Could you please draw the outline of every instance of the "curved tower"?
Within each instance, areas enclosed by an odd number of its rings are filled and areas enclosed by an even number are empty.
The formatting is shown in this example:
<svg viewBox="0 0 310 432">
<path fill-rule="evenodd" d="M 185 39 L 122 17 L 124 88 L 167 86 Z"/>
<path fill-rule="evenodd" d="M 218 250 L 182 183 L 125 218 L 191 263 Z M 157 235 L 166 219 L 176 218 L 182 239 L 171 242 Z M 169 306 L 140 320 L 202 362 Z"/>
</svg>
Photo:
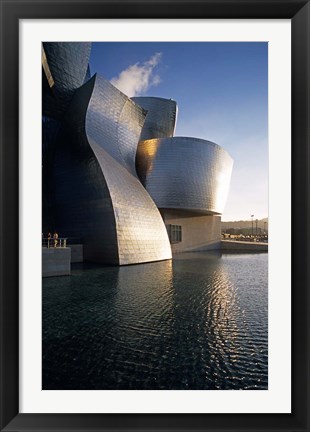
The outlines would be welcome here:
<svg viewBox="0 0 310 432">
<path fill-rule="evenodd" d="M 139 143 L 136 161 L 137 171 L 142 183 L 158 207 L 165 222 L 172 246 L 172 252 L 204 250 L 216 248 L 220 248 L 221 230 L 221 222 L 220 215 L 223 211 L 227 197 L 232 169 L 233 161 L 226 151 L 213 142 L 195 138 L 173 137 L 166 138 L 146 140 Z"/>
<path fill-rule="evenodd" d="M 197 212 L 204 214 L 222 214 L 227 197 L 233 162 L 231 158 L 226 151 L 215 143 L 197 138 L 174 137 L 168 138 L 146 140 L 139 143 L 137 155 L 137 172 L 143 184 L 159 208 L 179 209 Z"/>
<path fill-rule="evenodd" d="M 42 230 L 45 232 L 55 229 L 53 198 L 54 185 L 51 179 L 51 169 L 54 164 L 55 153 L 59 142 L 65 116 L 76 89 L 80 87 L 90 74 L 88 65 L 91 49 L 91 43 L 85 42 L 78 43 L 64 42 L 43 42 L 42 47 L 42 159 L 42 191 L 43 213 Z"/>
<path fill-rule="evenodd" d="M 174 100 L 155 97 L 133 97 L 132 100 L 146 110 L 147 114 L 143 128 L 141 133 L 140 140 L 144 140 L 156 138 L 171 137 L 174 135 L 177 117 L 177 105 Z"/>
<path fill-rule="evenodd" d="M 123 265 L 170 259 L 172 251 L 202 250 L 219 246 L 221 237 L 220 218 L 227 196 L 232 168 L 232 159 L 221 147 L 212 142 L 196 138 L 174 137 L 177 115 L 177 104 L 174 100 L 155 97 L 135 97 L 130 99 L 105 79 L 96 75 L 90 78 L 89 60 L 91 43 L 44 42 L 42 47 L 43 91 L 42 163 L 43 181 L 43 232 L 55 230 L 62 236 L 79 238 L 83 244 L 84 257 L 86 261 Z"/>
<path fill-rule="evenodd" d="M 60 230 L 68 235 L 82 238 L 84 246 L 84 255 L 86 260 L 122 265 L 167 259 L 171 259 L 171 250 L 165 226 L 158 210 L 151 198 L 138 179 L 135 168 L 135 159 L 137 146 L 145 116 L 145 111 L 135 104 L 106 80 L 98 76 L 94 77 L 76 92 L 66 118 L 67 132 L 63 135 L 62 142 L 57 152 L 54 169 L 56 223 Z"/>
<path fill-rule="evenodd" d="M 48 116 L 60 118 L 65 112 L 69 105 L 75 90 L 79 88 L 84 83 L 89 71 L 88 67 L 91 48 L 91 43 L 87 42 L 43 42 L 42 51 L 43 83 L 43 114 Z"/>
</svg>

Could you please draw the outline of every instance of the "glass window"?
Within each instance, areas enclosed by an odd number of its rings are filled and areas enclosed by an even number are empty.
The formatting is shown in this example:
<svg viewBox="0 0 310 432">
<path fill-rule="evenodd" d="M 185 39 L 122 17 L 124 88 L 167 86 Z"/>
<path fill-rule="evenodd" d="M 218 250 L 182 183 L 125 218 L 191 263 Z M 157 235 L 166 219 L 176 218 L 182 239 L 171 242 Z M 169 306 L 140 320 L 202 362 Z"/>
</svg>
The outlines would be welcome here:
<svg viewBox="0 0 310 432">
<path fill-rule="evenodd" d="M 168 230 L 169 238 L 171 243 L 177 243 L 182 241 L 182 226 L 180 225 L 170 225 L 168 226 Z"/>
</svg>

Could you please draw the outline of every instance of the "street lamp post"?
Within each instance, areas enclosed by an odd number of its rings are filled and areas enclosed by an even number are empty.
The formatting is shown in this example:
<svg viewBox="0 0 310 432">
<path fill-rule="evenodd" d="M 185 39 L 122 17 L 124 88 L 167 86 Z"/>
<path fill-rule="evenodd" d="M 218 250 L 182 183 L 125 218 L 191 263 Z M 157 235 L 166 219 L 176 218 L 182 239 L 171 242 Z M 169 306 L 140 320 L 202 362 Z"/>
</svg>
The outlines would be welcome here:
<svg viewBox="0 0 310 432">
<path fill-rule="evenodd" d="M 251 215 L 252 221 L 251 219 L 252 233 L 252 237 L 253 235 L 253 221 L 254 215 Z"/>
</svg>

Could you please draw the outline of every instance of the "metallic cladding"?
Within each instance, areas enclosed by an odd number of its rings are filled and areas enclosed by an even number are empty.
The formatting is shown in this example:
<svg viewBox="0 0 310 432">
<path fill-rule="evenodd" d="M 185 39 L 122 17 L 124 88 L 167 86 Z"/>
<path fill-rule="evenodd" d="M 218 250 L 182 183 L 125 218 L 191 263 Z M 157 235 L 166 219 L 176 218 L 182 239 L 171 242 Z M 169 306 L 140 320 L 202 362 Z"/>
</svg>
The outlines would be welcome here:
<svg viewBox="0 0 310 432">
<path fill-rule="evenodd" d="M 59 145 L 55 161 L 53 182 L 55 186 L 55 224 L 63 236 L 81 237 L 84 247 L 84 256 L 86 260 L 120 265 L 162 260 L 171 258 L 171 250 L 166 230 L 158 209 L 138 179 L 135 169 L 136 148 L 145 116 L 144 110 L 136 105 L 107 81 L 95 75 L 91 80 L 76 91 L 65 120 L 66 130 Z"/>
<path fill-rule="evenodd" d="M 195 138 L 174 137 L 141 141 L 138 147 L 136 165 L 138 174 L 143 184 L 153 199 L 158 208 L 175 209 L 194 211 L 204 214 L 222 214 L 228 193 L 233 161 L 226 151 L 213 142 Z"/>
<path fill-rule="evenodd" d="M 146 119 L 141 133 L 140 140 L 144 140 L 158 138 L 172 137 L 174 134 L 177 116 L 177 105 L 174 100 L 155 97 L 133 97 L 132 100 L 147 111 Z"/>
<path fill-rule="evenodd" d="M 96 75 L 91 78 L 88 64 L 91 47 L 91 43 L 43 43 L 42 56 L 43 131 L 42 138 L 43 192 L 43 230 L 48 231 L 57 231 L 60 236 L 79 238 L 84 245 L 84 260 L 89 261 L 121 265 L 171 259 L 171 248 L 164 222 L 159 212 L 159 207 L 164 217 L 172 209 L 188 217 L 189 213 L 211 215 L 220 214 L 223 210 L 228 190 L 233 162 L 229 155 L 219 146 L 208 141 L 194 138 L 173 137 L 177 115 L 177 106 L 174 100 L 151 97 L 137 97 L 130 99 L 113 86 L 110 82 Z"/>
<path fill-rule="evenodd" d="M 79 88 L 83 83 L 87 73 L 88 65 L 91 49 L 91 43 L 87 42 L 43 42 L 43 47 L 49 68 L 50 71 L 56 86 L 66 91 L 70 91 Z"/>
<path fill-rule="evenodd" d="M 140 134 L 145 118 L 145 111 L 140 107 L 136 105 L 108 81 L 101 77 L 96 75 L 94 90 L 88 106 L 86 118 L 86 131 L 88 136 L 92 141 L 97 143 L 113 157 L 117 162 L 126 167 L 131 174 L 136 176 L 135 161 L 137 147 Z"/>
<path fill-rule="evenodd" d="M 44 174 L 49 173 L 51 182 L 53 186 L 53 192 L 51 199 L 53 204 L 51 210 L 53 216 L 54 224 L 48 230 L 56 230 L 60 237 L 74 238 L 83 243 L 84 261 L 118 264 L 118 248 L 115 227 L 115 220 L 111 198 L 100 166 L 88 142 L 85 132 L 85 117 L 88 104 L 92 94 L 95 80 L 93 78 L 75 92 L 69 109 L 64 119 L 63 125 L 49 170 L 45 169 Z M 44 219 L 49 216 L 45 214 Z"/>
<path fill-rule="evenodd" d="M 42 192 L 42 211 L 44 216 L 42 223 L 42 231 L 46 233 L 51 230 L 54 224 L 53 215 L 53 209 L 51 197 L 52 195 L 54 186 L 51 180 L 51 172 L 55 155 L 55 151 L 61 130 L 62 124 L 57 120 L 46 116 L 42 116 Z"/>
<path fill-rule="evenodd" d="M 84 79 L 84 83 L 85 83 L 89 80 L 91 79 L 91 73 L 89 63 L 87 69 L 86 74 Z"/>
<path fill-rule="evenodd" d="M 115 227 L 107 227 L 116 229 L 118 245 L 119 265 L 167 259 L 171 258 L 171 250 L 166 230 L 158 209 L 138 179 L 135 168 L 136 148 L 145 116 L 144 110 L 135 104 L 107 81 L 100 77 L 96 77 L 93 93 L 88 108 L 86 116 L 86 133 L 88 141 L 102 170 L 112 202 L 115 219 Z"/>
<path fill-rule="evenodd" d="M 85 42 L 43 42 L 42 55 L 43 77 L 43 114 L 47 115 L 51 117 L 61 118 L 67 109 L 71 100 L 75 90 L 81 86 L 85 81 L 88 71 L 88 65 L 91 49 L 91 43 Z M 44 82 L 47 81 L 48 85 Z"/>
</svg>

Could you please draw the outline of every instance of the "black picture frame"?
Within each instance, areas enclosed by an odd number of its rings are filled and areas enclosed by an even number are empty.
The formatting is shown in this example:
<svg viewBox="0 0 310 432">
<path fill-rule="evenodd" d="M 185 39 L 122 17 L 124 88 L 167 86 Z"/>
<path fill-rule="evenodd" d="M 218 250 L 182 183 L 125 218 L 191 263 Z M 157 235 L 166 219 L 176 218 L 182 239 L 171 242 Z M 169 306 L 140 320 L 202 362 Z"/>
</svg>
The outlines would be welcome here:
<svg viewBox="0 0 310 432">
<path fill-rule="evenodd" d="M 225 431 L 310 431 L 309 410 L 309 273 L 308 269 L 309 253 L 309 167 L 310 107 L 309 100 L 310 78 L 309 74 L 310 62 L 310 1 L 290 0 L 230 0 L 140 1 L 68 0 L 58 1 L 0 0 L 1 28 L 1 90 L 1 134 L 0 173 L 1 179 L 0 212 L 0 261 L 1 295 L 0 311 L 1 327 L 0 423 L 1 431 L 141 431 Z M 19 19 L 111 18 L 198 18 L 291 19 L 292 31 L 292 234 L 292 414 L 79 414 L 19 414 L 19 206 L 19 151 L 18 146 L 19 110 Z"/>
</svg>

